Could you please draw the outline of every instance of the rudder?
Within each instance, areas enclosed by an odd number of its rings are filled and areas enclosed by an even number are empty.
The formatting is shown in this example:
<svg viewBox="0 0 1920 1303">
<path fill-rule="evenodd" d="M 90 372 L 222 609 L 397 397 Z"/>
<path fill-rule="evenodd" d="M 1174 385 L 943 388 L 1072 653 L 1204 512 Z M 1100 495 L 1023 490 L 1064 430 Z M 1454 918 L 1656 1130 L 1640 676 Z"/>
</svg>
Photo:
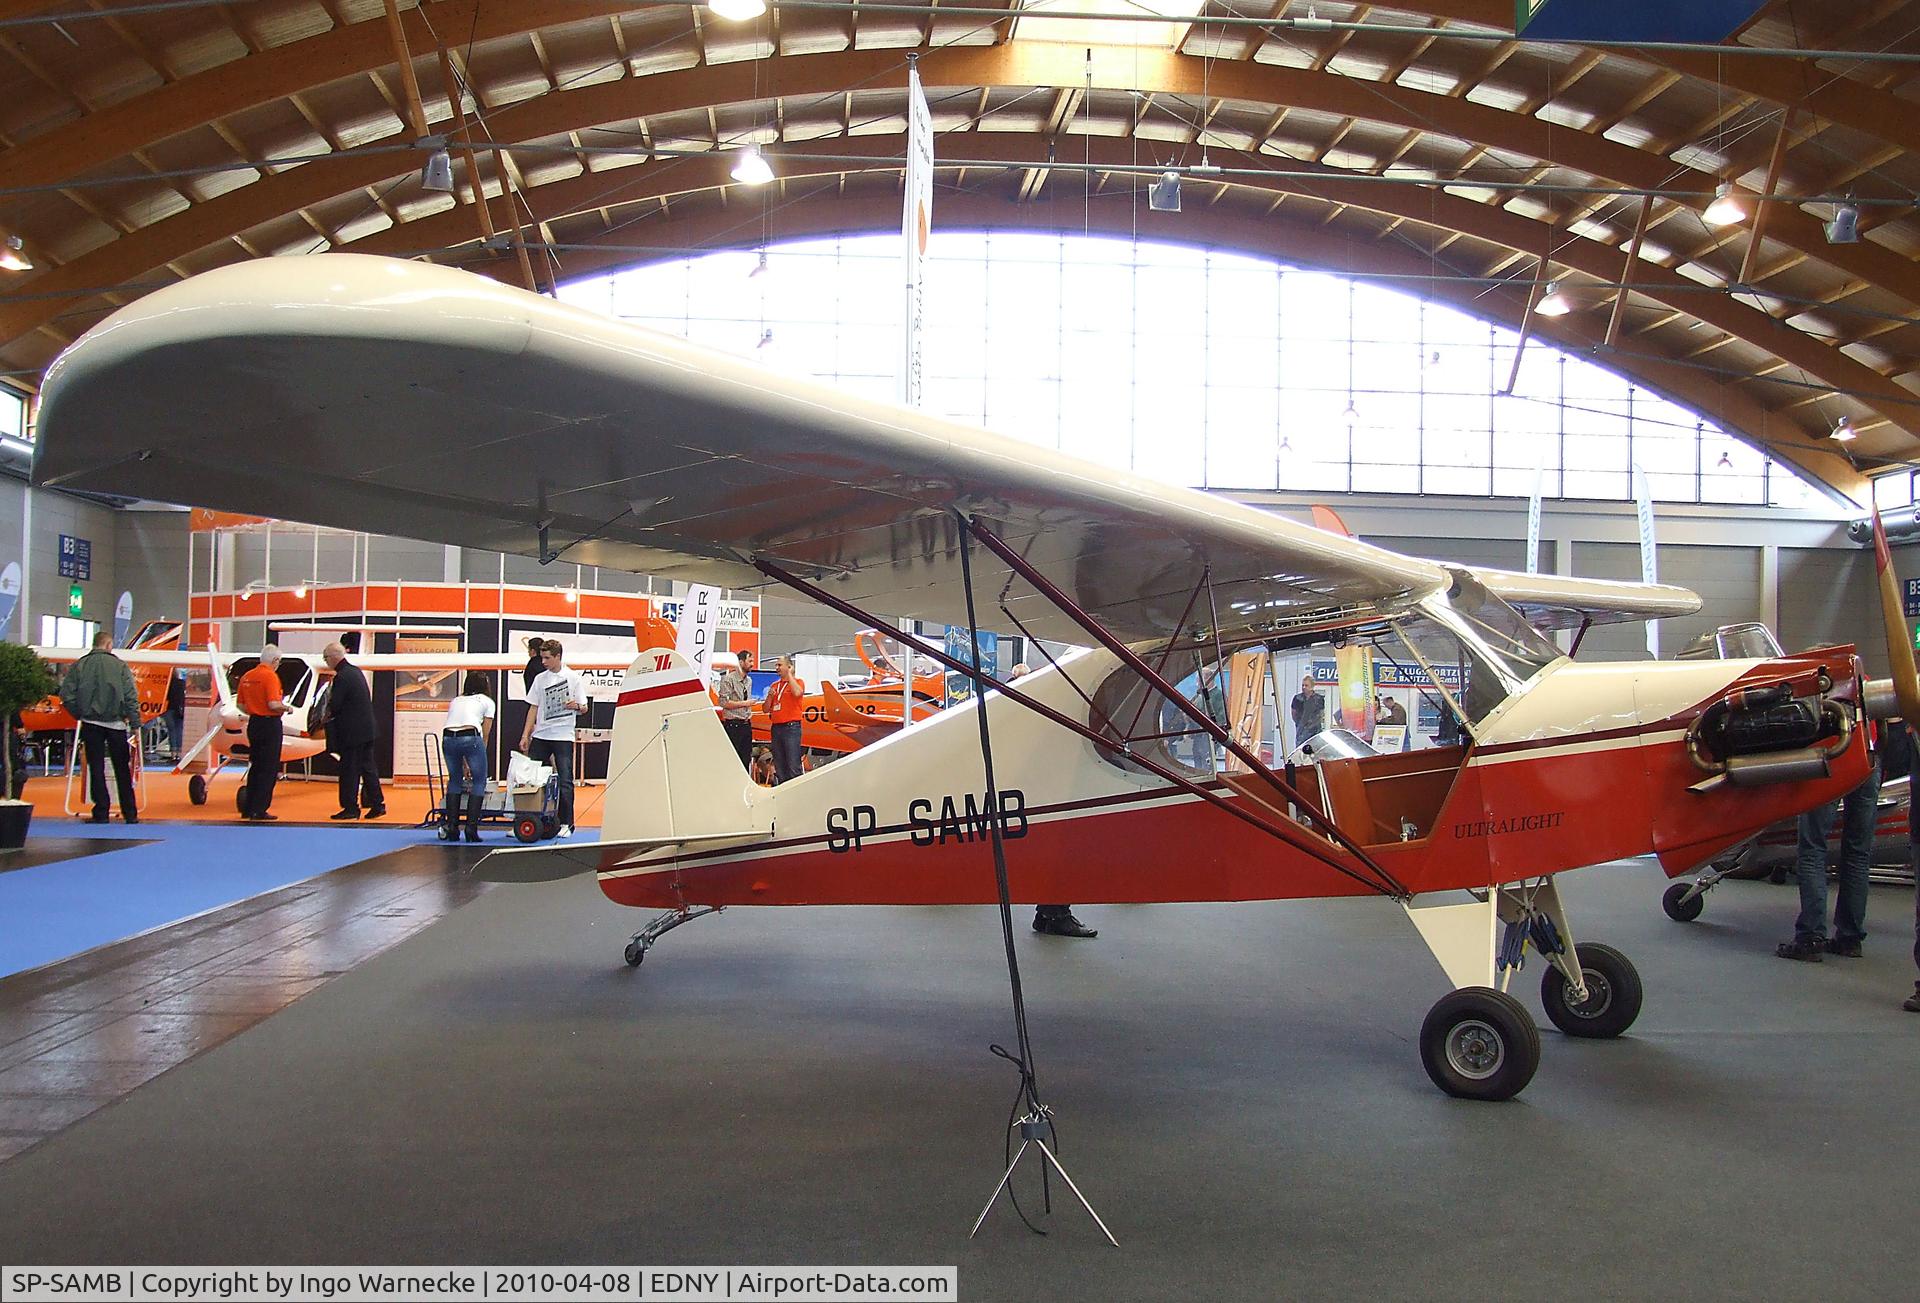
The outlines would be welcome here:
<svg viewBox="0 0 1920 1303">
<path fill-rule="evenodd" d="M 749 780 L 696 671 L 681 653 L 665 647 L 643 651 L 627 670 L 614 715 L 602 838 L 609 841 L 637 841 L 743 833 L 761 823 L 752 810 L 759 790 Z"/>
</svg>

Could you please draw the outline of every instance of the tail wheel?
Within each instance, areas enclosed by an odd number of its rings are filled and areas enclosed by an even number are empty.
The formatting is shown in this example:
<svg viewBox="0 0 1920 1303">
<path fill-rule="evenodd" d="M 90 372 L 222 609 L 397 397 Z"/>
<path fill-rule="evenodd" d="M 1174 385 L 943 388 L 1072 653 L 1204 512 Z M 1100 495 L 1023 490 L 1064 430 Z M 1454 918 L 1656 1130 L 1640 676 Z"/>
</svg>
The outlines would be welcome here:
<svg viewBox="0 0 1920 1303">
<path fill-rule="evenodd" d="M 530 844 L 537 842 L 541 839 L 542 823 L 537 815 L 523 815 L 516 819 L 514 826 L 514 835 L 520 842 Z"/>
<path fill-rule="evenodd" d="M 1581 942 L 1576 946 L 1588 998 L 1574 1003 L 1567 981 L 1557 968 L 1549 967 L 1542 980 L 1542 1001 L 1549 1019 L 1566 1035 L 1584 1038 L 1609 1038 L 1619 1036 L 1633 1024 L 1643 1004 L 1643 986 L 1632 963 L 1618 950 L 1600 943 Z"/>
<path fill-rule="evenodd" d="M 1424 1021 L 1420 1036 L 1420 1051 L 1427 1074 L 1443 1091 L 1456 1097 L 1485 1100 L 1507 1100 L 1522 1091 L 1537 1070 L 1540 1053 L 1539 1032 L 1527 1010 L 1508 994 L 1485 987 L 1468 987 L 1453 992 L 1436 1003 Z"/>
<path fill-rule="evenodd" d="M 1704 894 L 1696 894 L 1688 899 L 1688 893 L 1694 884 L 1688 882 L 1674 882 L 1667 887 L 1662 896 L 1663 909 L 1669 918 L 1677 922 L 1693 922 L 1701 916 L 1704 906 Z"/>
<path fill-rule="evenodd" d="M 191 804 L 198 806 L 206 804 L 208 799 L 208 785 L 206 777 L 200 774 L 190 775 L 188 786 L 188 793 Z"/>
<path fill-rule="evenodd" d="M 647 947 L 641 944 L 637 937 L 628 943 L 622 956 L 629 967 L 639 967 L 643 962 Z"/>
</svg>

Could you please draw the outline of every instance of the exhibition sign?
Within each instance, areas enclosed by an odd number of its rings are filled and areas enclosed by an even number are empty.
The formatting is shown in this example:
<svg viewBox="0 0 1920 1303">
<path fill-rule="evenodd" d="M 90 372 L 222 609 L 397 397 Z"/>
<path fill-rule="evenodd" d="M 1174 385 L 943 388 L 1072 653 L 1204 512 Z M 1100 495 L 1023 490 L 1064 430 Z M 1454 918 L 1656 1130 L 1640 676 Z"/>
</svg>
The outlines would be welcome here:
<svg viewBox="0 0 1920 1303">
<path fill-rule="evenodd" d="M 417 776 L 425 774 L 426 738 L 439 732 L 449 704 L 459 691 L 459 673 L 451 669 L 398 671 L 394 675 L 393 752 L 393 774 Z M 460 653 L 461 643 L 457 636 L 396 636 L 394 653 L 406 655 L 452 655 Z"/>
<path fill-rule="evenodd" d="M 90 580 L 91 543 L 88 539 L 63 534 L 59 536 L 59 576 L 84 582 Z"/>
</svg>

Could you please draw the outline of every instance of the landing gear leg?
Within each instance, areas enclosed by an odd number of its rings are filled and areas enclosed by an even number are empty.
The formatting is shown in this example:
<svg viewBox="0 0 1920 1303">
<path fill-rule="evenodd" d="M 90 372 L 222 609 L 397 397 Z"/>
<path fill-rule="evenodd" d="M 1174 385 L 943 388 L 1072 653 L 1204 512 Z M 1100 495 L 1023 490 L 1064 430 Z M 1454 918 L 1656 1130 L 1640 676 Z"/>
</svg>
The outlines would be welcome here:
<svg viewBox="0 0 1920 1303">
<path fill-rule="evenodd" d="M 1537 884 L 1501 889 L 1498 893 L 1500 916 L 1506 927 L 1498 959 L 1503 987 L 1523 965 L 1525 949 L 1531 944 L 1552 965 L 1542 978 L 1542 1002 L 1549 1019 L 1564 1034 L 1585 1039 L 1615 1038 L 1631 1027 L 1642 1007 L 1643 989 L 1637 971 L 1621 951 L 1593 940 L 1577 946 L 1552 878 L 1542 878 Z"/>
<path fill-rule="evenodd" d="M 638 967 L 643 961 L 648 950 L 662 935 L 696 918 L 721 912 L 723 906 L 696 906 L 687 908 L 667 911 L 657 916 L 631 938 L 624 951 L 625 963 L 631 967 Z"/>
</svg>

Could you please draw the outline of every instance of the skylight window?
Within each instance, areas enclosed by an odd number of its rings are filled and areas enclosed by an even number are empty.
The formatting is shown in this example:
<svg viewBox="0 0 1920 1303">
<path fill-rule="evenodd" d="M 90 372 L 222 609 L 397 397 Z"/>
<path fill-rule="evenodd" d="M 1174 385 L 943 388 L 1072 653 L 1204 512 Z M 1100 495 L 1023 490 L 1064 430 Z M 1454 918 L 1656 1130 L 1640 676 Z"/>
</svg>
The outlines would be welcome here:
<svg viewBox="0 0 1920 1303">
<path fill-rule="evenodd" d="M 1022 0 L 1020 18 L 1014 30 L 1015 39 L 1095 46 L 1137 46 L 1166 49 L 1176 49 L 1184 40 L 1194 18 L 1202 8 L 1203 0 Z M 1124 15 L 1155 15 L 1170 19 L 1166 22 L 1119 20 L 1108 21 L 1044 17 L 1048 11 Z"/>
</svg>

